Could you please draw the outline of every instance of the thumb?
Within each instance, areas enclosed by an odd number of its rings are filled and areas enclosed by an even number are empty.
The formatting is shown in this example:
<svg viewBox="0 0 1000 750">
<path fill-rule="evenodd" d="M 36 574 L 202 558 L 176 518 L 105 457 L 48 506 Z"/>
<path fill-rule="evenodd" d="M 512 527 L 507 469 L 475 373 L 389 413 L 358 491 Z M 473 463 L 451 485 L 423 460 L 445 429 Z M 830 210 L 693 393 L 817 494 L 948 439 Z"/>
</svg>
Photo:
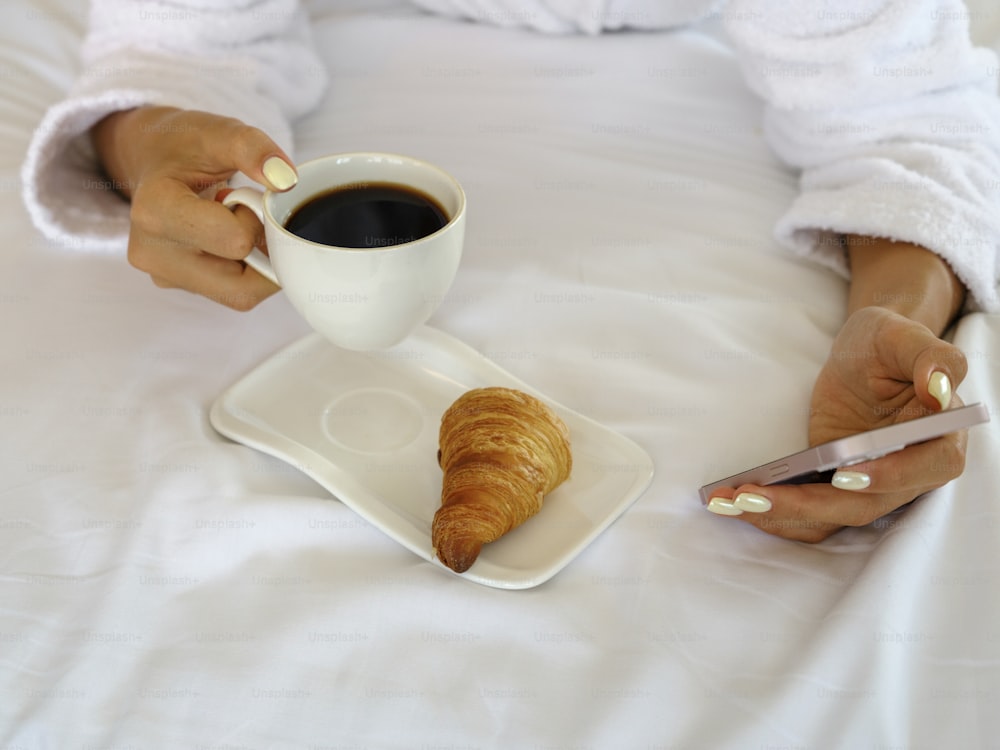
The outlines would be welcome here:
<svg viewBox="0 0 1000 750">
<path fill-rule="evenodd" d="M 958 347 L 937 337 L 925 326 L 909 321 L 910 325 L 900 334 L 896 348 L 897 362 L 900 374 L 911 379 L 918 399 L 922 405 L 934 411 L 938 411 L 949 408 L 954 391 L 967 374 L 967 361 L 965 355 Z"/>
<path fill-rule="evenodd" d="M 289 158 L 276 154 L 267 157 L 260 168 L 267 185 L 276 191 L 282 192 L 290 189 L 297 184 L 298 176 Z"/>
<path fill-rule="evenodd" d="M 275 191 L 282 192 L 290 189 L 297 184 L 298 176 L 291 159 L 268 135 L 261 130 L 238 121 L 230 121 L 230 131 L 226 136 L 228 162 L 250 178 Z"/>
</svg>

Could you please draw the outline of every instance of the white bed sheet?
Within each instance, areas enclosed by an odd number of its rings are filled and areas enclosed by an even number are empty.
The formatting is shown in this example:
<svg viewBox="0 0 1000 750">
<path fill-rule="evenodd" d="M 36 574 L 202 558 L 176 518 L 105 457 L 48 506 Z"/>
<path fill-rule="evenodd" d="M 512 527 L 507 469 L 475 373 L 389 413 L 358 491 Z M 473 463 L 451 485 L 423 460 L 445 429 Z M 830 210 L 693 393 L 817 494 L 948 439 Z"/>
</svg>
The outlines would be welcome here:
<svg viewBox="0 0 1000 750">
<path fill-rule="evenodd" d="M 759 130 L 760 105 L 746 92 L 726 45 L 702 31 L 553 39 L 432 19 L 392 4 L 316 3 L 316 27 L 335 82 L 322 109 L 298 125 L 299 158 L 354 148 L 399 151 L 438 162 L 464 182 L 470 204 L 467 248 L 458 280 L 431 323 L 480 351 L 541 392 L 639 442 L 657 462 L 653 484 L 631 509 L 553 580 L 524 592 L 489 589 L 446 574 L 390 540 L 293 468 L 215 434 L 206 416 L 223 389 L 308 330 L 280 295 L 244 316 L 183 293 L 158 290 L 119 258 L 76 255 L 39 239 L 20 204 L 18 169 L 33 126 L 71 81 L 83 20 L 71 0 L 0 5 L 0 222 L 6 234 L 0 314 L 0 748 L 183 748 L 206 750 L 310 748 L 995 748 L 1000 727 L 999 419 L 973 433 L 963 477 L 901 512 L 812 546 L 783 541 L 701 509 L 696 492 L 701 483 L 805 445 L 805 408 L 812 381 L 844 313 L 845 283 L 828 272 L 786 257 L 770 240 L 770 226 L 794 192 L 795 179 L 768 154 Z M 1000 389 L 1000 317 L 977 314 L 962 319 L 955 335 L 971 359 L 962 398 L 995 406 Z M 977 29 L 998 28 L 994 11 L 983 11 Z"/>
</svg>

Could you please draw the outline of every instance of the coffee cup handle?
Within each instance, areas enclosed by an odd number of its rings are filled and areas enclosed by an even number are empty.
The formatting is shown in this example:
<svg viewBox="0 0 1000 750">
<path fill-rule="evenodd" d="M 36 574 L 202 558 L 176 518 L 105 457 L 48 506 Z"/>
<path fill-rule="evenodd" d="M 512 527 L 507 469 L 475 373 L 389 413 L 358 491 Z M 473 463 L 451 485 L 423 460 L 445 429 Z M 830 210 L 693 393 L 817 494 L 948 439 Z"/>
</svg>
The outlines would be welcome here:
<svg viewBox="0 0 1000 750">
<path fill-rule="evenodd" d="M 237 205 L 243 205 L 250 209 L 263 224 L 265 221 L 263 203 L 264 194 L 260 191 L 249 187 L 240 187 L 227 194 L 222 201 L 223 205 L 231 208 Z M 274 271 L 269 257 L 255 246 L 248 255 L 242 260 L 257 272 L 277 285 L 281 286 Z"/>
</svg>

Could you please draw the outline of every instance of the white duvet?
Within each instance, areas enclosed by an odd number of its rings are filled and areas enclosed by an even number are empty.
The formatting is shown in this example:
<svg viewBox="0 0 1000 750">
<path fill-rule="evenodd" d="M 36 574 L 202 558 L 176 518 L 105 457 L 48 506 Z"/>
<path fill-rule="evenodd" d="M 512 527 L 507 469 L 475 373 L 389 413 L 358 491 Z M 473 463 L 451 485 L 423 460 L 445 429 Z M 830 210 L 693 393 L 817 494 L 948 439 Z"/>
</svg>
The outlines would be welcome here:
<svg viewBox="0 0 1000 750">
<path fill-rule="evenodd" d="M 967 470 L 957 481 L 868 527 L 846 530 L 815 546 L 786 542 L 703 510 L 696 495 L 700 484 L 804 446 L 808 391 L 844 314 L 845 281 L 829 269 L 792 257 L 771 238 L 773 225 L 797 194 L 796 175 L 781 165 L 763 140 L 762 105 L 744 84 L 732 51 L 709 26 L 674 32 L 545 37 L 431 17 L 391 5 L 316 4 L 316 30 L 337 90 L 295 128 L 300 158 L 355 148 L 397 151 L 432 160 L 458 176 L 469 196 L 469 224 L 463 268 L 431 325 L 474 348 L 534 389 L 637 442 L 656 463 L 652 484 L 620 518 L 547 583 L 517 592 L 467 582 L 426 561 L 363 519 L 296 468 L 217 434 L 207 416 L 222 392 L 308 331 L 280 295 L 242 316 L 185 293 L 159 290 L 117 256 L 67 252 L 36 232 L 20 199 L 19 170 L 35 126 L 71 84 L 83 22 L 75 5 L 51 1 L 6 3 L 0 11 L 0 223 L 7 231 L 0 308 L 0 748 L 298 748 L 989 748 L 1000 726 L 993 707 L 1000 690 L 999 454 L 1000 318 L 980 311 L 964 317 L 953 334 L 971 361 L 961 397 L 990 405 L 994 422 L 971 432 Z M 984 5 L 975 15 L 977 36 L 996 42 L 996 9 Z M 610 461 L 592 471 L 628 471 Z"/>
</svg>

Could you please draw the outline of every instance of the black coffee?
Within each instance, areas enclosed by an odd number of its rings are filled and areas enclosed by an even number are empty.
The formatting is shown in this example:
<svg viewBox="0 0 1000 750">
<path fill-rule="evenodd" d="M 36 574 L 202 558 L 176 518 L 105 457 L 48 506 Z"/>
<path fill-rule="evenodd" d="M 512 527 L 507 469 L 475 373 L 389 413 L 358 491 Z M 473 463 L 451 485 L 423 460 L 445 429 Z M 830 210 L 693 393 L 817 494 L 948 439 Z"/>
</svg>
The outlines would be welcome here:
<svg viewBox="0 0 1000 750">
<path fill-rule="evenodd" d="M 409 242 L 432 234 L 447 224 L 448 218 L 442 207 L 431 197 L 406 186 L 390 183 L 365 183 L 340 187 L 319 195 L 295 210 L 285 224 L 287 229 L 300 237 L 321 244 L 338 247 L 376 249 Z"/>
</svg>

